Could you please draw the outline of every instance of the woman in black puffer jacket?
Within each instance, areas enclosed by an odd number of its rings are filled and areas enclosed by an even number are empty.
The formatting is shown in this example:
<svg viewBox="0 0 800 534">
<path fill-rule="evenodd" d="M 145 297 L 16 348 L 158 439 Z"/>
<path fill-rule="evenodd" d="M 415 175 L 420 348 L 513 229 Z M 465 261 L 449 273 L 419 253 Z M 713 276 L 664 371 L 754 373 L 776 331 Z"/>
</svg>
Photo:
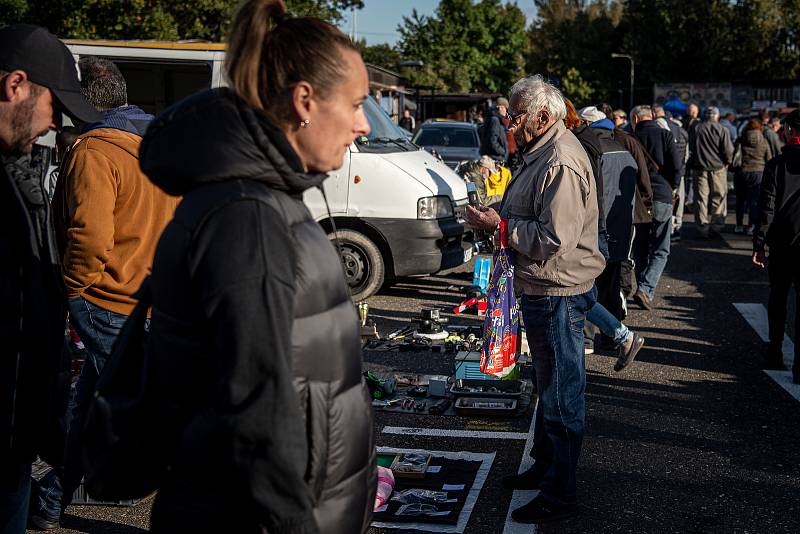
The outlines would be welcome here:
<svg viewBox="0 0 800 534">
<path fill-rule="evenodd" d="M 153 122 L 141 146 L 141 166 L 152 181 L 167 192 L 184 198 L 158 244 L 152 275 L 153 306 L 150 341 L 154 390 L 186 419 L 166 483 L 159 489 L 152 511 L 152 532 L 356 533 L 365 531 L 370 521 L 376 485 L 371 406 L 362 380 L 359 325 L 336 251 L 301 199 L 304 191 L 321 185 L 328 171 L 339 168 L 352 140 L 370 131 L 361 105 L 368 94 L 367 72 L 358 52 L 348 38 L 330 24 L 311 18 L 286 18 L 283 0 L 253 0 L 246 2 L 234 20 L 225 66 L 232 88 L 202 92 L 179 103 Z"/>
<path fill-rule="evenodd" d="M 747 207 L 748 217 L 747 235 L 752 235 L 753 227 L 757 214 L 757 205 L 762 177 L 766 162 L 773 157 L 769 146 L 762 132 L 762 122 L 757 118 L 752 118 L 747 125 L 743 134 L 738 141 L 740 145 L 742 160 L 741 168 L 735 175 L 736 209 L 736 220 L 735 233 L 741 233 L 745 231 L 743 225 L 745 209 Z"/>
</svg>

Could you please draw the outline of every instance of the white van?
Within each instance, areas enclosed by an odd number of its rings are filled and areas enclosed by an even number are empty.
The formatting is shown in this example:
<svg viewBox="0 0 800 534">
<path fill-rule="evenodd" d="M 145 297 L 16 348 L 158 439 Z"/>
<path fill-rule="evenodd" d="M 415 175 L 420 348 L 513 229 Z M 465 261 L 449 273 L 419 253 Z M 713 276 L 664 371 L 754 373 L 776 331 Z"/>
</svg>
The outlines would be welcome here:
<svg viewBox="0 0 800 534">
<path fill-rule="evenodd" d="M 370 135 L 353 141 L 341 167 L 323 184 L 330 214 L 320 190 L 309 190 L 304 198 L 312 213 L 333 239 L 334 223 L 348 282 L 355 300 L 361 300 L 377 292 L 384 283 L 400 276 L 426 275 L 463 264 L 472 257 L 471 233 L 464 228 L 462 215 L 467 199 L 465 182 L 439 160 L 410 142 L 374 100 L 369 98 L 364 106 L 371 128 Z M 66 44 L 76 59 L 87 55 L 104 57 L 114 61 L 127 80 L 129 101 L 154 114 L 195 91 L 226 85 L 223 71 L 224 45 L 209 43 L 131 42 L 66 40 Z"/>
</svg>

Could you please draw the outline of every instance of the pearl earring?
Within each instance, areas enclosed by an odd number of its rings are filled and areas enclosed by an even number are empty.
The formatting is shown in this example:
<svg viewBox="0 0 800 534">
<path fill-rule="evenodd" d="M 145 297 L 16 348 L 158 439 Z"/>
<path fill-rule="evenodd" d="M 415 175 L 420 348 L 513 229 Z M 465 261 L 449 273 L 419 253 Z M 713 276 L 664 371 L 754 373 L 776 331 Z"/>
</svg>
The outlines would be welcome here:
<svg viewBox="0 0 800 534">
<path fill-rule="evenodd" d="M 309 126 L 310 124 L 310 120 L 308 119 L 303 119 L 302 121 L 301 119 L 300 126 L 301 128 L 305 128 Z"/>
</svg>

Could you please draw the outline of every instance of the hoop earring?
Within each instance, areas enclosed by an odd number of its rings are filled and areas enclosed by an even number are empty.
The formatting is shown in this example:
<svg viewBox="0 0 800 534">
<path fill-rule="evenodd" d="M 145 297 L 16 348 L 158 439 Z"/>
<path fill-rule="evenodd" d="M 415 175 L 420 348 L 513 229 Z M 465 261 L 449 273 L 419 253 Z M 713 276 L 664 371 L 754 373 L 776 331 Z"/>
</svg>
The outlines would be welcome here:
<svg viewBox="0 0 800 534">
<path fill-rule="evenodd" d="M 310 124 L 310 120 L 308 119 L 303 119 L 302 121 L 301 119 L 300 126 L 301 128 L 305 128 L 309 126 Z"/>
</svg>

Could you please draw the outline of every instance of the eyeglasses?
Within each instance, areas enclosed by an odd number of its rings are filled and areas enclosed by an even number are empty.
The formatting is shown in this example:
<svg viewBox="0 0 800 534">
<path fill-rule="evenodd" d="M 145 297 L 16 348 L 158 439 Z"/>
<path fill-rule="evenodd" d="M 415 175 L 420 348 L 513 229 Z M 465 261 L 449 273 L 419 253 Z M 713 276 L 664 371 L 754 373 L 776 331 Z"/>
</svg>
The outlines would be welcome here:
<svg viewBox="0 0 800 534">
<path fill-rule="evenodd" d="M 510 126 L 515 126 L 519 124 L 520 119 L 526 115 L 527 115 L 527 111 L 522 112 L 518 113 L 513 113 L 509 111 L 508 110 L 507 115 L 510 121 Z"/>
</svg>

